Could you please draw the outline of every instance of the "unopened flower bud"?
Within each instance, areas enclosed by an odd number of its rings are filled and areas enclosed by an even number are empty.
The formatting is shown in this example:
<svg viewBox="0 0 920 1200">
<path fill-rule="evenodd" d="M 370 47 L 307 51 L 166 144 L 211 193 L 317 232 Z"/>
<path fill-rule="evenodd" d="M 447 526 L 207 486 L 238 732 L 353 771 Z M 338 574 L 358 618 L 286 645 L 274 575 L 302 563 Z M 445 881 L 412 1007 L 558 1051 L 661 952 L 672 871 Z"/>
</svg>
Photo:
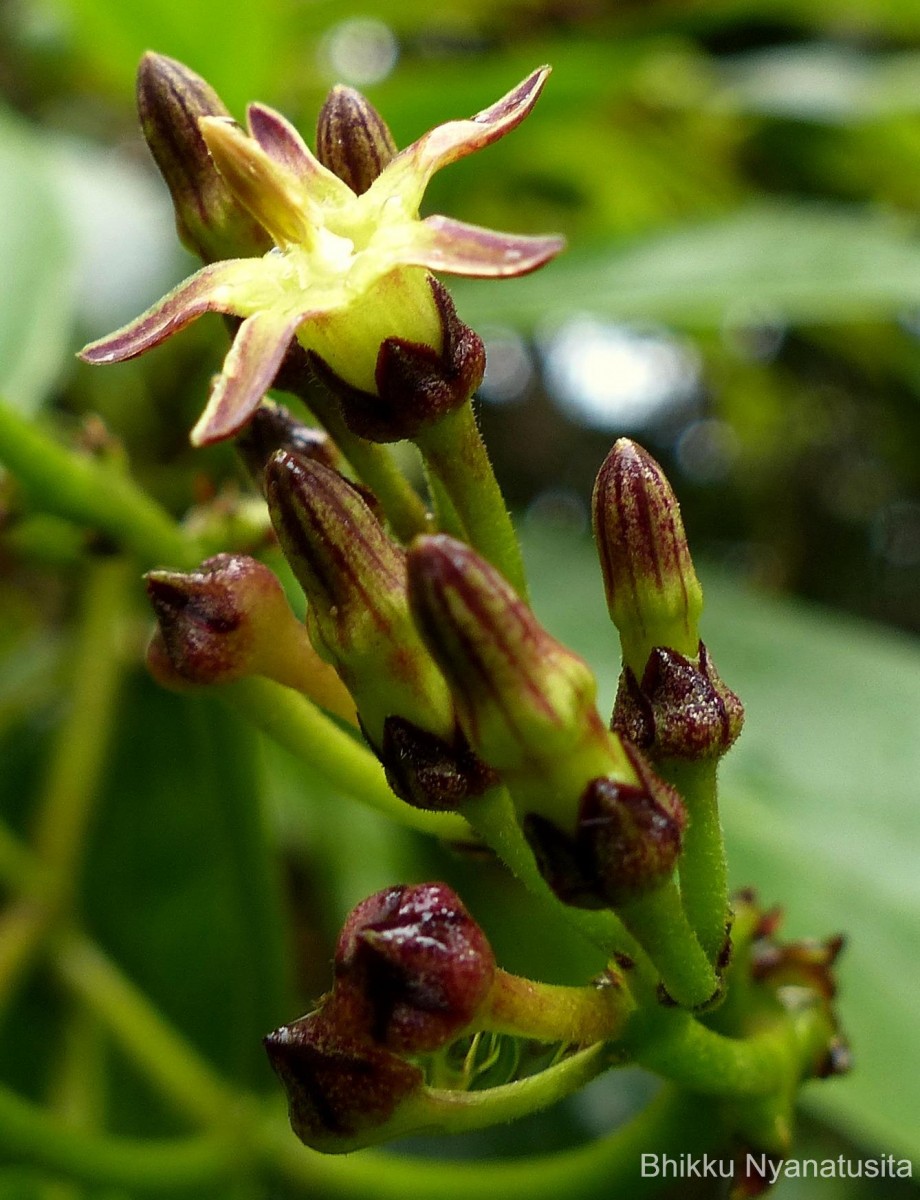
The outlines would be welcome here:
<svg viewBox="0 0 920 1200">
<path fill-rule="evenodd" d="M 586 663 L 551 636 L 496 569 L 465 544 L 445 535 L 418 538 L 408 553 L 409 599 L 420 631 L 450 683 L 462 726 L 474 750 L 491 766 L 501 771 L 539 770 L 542 764 L 569 754 L 588 736 L 607 741 L 595 708 L 596 682 Z"/>
<path fill-rule="evenodd" d="M 580 907 L 621 907 L 659 888 L 670 878 L 680 855 L 686 815 L 680 796 L 653 772 L 640 753 L 627 744 L 625 748 L 639 783 L 629 784 L 607 776 L 590 780 L 582 795 L 575 837 L 540 816 L 529 816 L 524 828 L 536 854 L 542 873 L 561 899 Z"/>
<path fill-rule="evenodd" d="M 638 787 L 606 778 L 594 779 L 583 794 L 577 837 L 580 854 L 609 904 L 619 906 L 639 898 L 664 884 L 671 876 L 680 855 L 686 814 L 678 793 L 659 778 L 637 752 L 627 748 L 640 781 Z"/>
<path fill-rule="evenodd" d="M 353 706 L 330 666 L 317 658 L 304 629 L 289 606 L 279 581 L 266 565 L 244 555 L 221 554 L 207 560 L 194 572 L 151 571 L 146 576 L 147 590 L 159 624 L 148 652 L 148 665 L 157 680 L 167 686 L 224 684 L 252 675 L 262 675 L 306 693 L 332 711 L 347 718 L 353 717 Z"/>
<path fill-rule="evenodd" d="M 398 1057 L 386 1048 L 349 1030 L 324 1009 L 274 1031 L 263 1040 L 267 1054 L 288 1095 L 291 1128 L 307 1146 L 328 1153 L 343 1153 L 373 1141 L 373 1132 L 393 1117 L 403 1102 L 423 1088 L 423 1076 L 420 1068 Z"/>
<path fill-rule="evenodd" d="M 740 733 L 745 713 L 741 701 L 723 682 L 710 659 L 705 646 L 701 641 L 696 663 L 673 650 L 658 646 L 650 652 L 640 683 L 629 666 L 621 674 L 611 727 L 624 738 L 648 753 L 657 762 L 666 759 L 697 761 L 721 757 L 730 747 Z"/>
<path fill-rule="evenodd" d="M 391 887 L 370 897 L 354 908 L 341 932 L 335 956 L 335 987 L 331 1001 L 331 1012 L 340 1004 L 349 1006 L 351 1021 L 363 1020 L 368 1036 L 392 1050 L 403 1054 L 429 1053 L 453 1041 L 473 1022 L 491 992 L 496 970 L 494 955 L 486 936 L 454 892 L 445 884 L 429 883 L 420 885 Z"/>
<path fill-rule="evenodd" d="M 416 438 L 420 432 L 469 400 L 483 379 L 486 352 L 479 336 L 459 319 L 448 291 L 436 279 L 428 278 L 440 332 L 424 341 L 413 341 L 399 337 L 388 337 L 380 342 L 376 360 L 374 391 L 360 390 L 342 377 L 323 356 L 311 350 L 310 359 L 318 376 L 339 399 L 346 424 L 353 433 L 368 440 L 383 443 Z"/>
<path fill-rule="evenodd" d="M 236 446 L 254 482 L 264 493 L 264 474 L 267 463 L 275 452 L 282 449 L 296 454 L 300 457 L 317 461 L 334 471 L 343 472 L 345 465 L 344 457 L 325 430 L 304 424 L 292 415 L 288 409 L 279 404 L 263 403 L 254 413 L 249 423 L 236 439 Z"/>
<path fill-rule="evenodd" d="M 137 104 L 144 136 L 173 199 L 178 236 L 188 249 L 208 263 L 225 258 L 262 254 L 272 246 L 267 234 L 249 212 L 237 200 L 217 170 L 199 128 L 200 117 L 230 117 L 218 94 L 200 77 L 178 61 L 149 51 L 141 60 L 137 80 Z"/>
<path fill-rule="evenodd" d="M 676 498 L 659 464 L 643 449 L 625 437 L 617 441 L 598 473 L 593 498 L 593 523 L 611 618 L 620 633 L 624 663 L 640 678 L 653 647 L 665 646 L 691 659 L 698 653 L 698 622 L 702 606 L 702 591 L 693 567 Z"/>
<path fill-rule="evenodd" d="M 332 171 L 358 195 L 365 193 L 396 154 L 396 145 L 386 124 L 373 105 L 357 89 L 337 84 L 330 92 L 320 111 L 317 124 L 317 156 L 320 162 Z"/>
<path fill-rule="evenodd" d="M 450 742 L 402 718 L 391 714 L 384 722 L 382 744 L 377 751 L 392 791 L 415 807 L 435 811 L 457 811 L 468 798 L 480 795 L 497 783 L 497 775 L 475 755 L 461 730 L 457 728 Z"/>
<path fill-rule="evenodd" d="M 413 626 L 407 606 L 405 552 L 391 540 L 359 493 L 335 471 L 283 450 L 273 455 L 266 469 L 266 490 L 272 521 L 284 551 L 309 601 L 307 625 L 319 654 L 333 662 L 357 704 L 362 724 L 373 747 L 382 746 L 385 718 L 395 714 L 439 736 L 450 740 L 456 723 L 448 687 Z"/>
</svg>

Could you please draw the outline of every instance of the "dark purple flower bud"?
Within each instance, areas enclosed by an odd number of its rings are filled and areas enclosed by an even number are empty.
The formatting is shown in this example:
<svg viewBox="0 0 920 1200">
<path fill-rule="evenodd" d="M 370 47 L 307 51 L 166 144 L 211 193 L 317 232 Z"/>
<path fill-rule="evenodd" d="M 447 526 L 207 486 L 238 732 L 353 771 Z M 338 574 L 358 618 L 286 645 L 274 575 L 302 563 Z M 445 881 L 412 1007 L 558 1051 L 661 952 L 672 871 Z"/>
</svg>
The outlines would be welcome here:
<svg viewBox="0 0 920 1200">
<path fill-rule="evenodd" d="M 147 589 L 159 626 L 148 652 L 148 665 L 157 680 L 167 686 L 223 684 L 252 675 L 262 675 L 306 693 L 331 710 L 347 717 L 353 716 L 353 704 L 331 668 L 316 656 L 303 626 L 291 610 L 279 581 L 267 566 L 245 555 L 221 554 L 207 560 L 195 572 L 150 571 L 146 576 Z"/>
<path fill-rule="evenodd" d="M 723 683 L 702 641 L 699 645 L 698 664 L 673 650 L 658 646 L 651 651 L 640 684 L 629 666 L 621 675 L 611 726 L 614 731 L 647 753 L 656 761 L 672 758 L 695 761 L 720 757 L 729 749 L 741 731 L 744 715 L 742 701 Z"/>
<path fill-rule="evenodd" d="M 209 116 L 229 118 L 229 112 L 210 85 L 184 65 L 168 57 L 148 52 L 141 60 L 137 80 L 137 104 L 144 137 L 173 198 L 178 236 L 187 248 L 208 263 L 227 258 L 263 254 L 272 244 L 264 230 L 237 200 L 216 169 L 199 127 L 199 118 Z"/>
<path fill-rule="evenodd" d="M 346 464 L 343 456 L 327 433 L 322 429 L 307 425 L 296 419 L 285 406 L 264 402 L 254 413 L 249 423 L 237 437 L 236 446 L 251 476 L 260 490 L 264 491 L 264 474 L 267 463 L 277 450 L 287 450 L 303 458 L 319 462 L 330 469 L 343 474 Z"/>
<path fill-rule="evenodd" d="M 307 1146 L 328 1153 L 344 1153 L 374 1140 L 373 1132 L 392 1118 L 403 1102 L 423 1088 L 422 1070 L 379 1045 L 343 1026 L 324 1008 L 289 1025 L 280 1027 L 263 1040 L 268 1056 L 288 1095 L 291 1128 Z"/>
<path fill-rule="evenodd" d="M 668 881 L 680 856 L 686 813 L 678 793 L 662 781 L 634 747 L 624 744 L 638 783 L 626 783 L 610 777 L 592 779 L 583 792 L 575 837 L 543 817 L 532 813 L 525 819 L 524 828 L 545 879 L 564 902 L 584 908 L 619 907 L 640 898 Z"/>
<path fill-rule="evenodd" d="M 396 714 L 439 736 L 451 738 L 456 724 L 448 687 L 420 638 L 409 615 L 404 551 L 390 539 L 366 503 L 350 483 L 321 464 L 282 450 L 273 455 L 266 469 L 266 492 L 272 521 L 287 558 L 309 600 L 307 626 L 319 654 L 332 660 L 355 700 L 371 745 L 382 746 L 385 718 Z"/>
<path fill-rule="evenodd" d="M 334 1010 L 339 1003 L 346 1005 L 354 1022 L 362 1010 L 368 1036 L 392 1050 L 408 1054 L 432 1052 L 457 1038 L 475 1019 L 490 993 L 496 973 L 495 958 L 485 935 L 453 891 L 444 884 L 430 883 L 414 886 L 400 885 L 370 896 L 352 911 L 341 933 L 335 955 L 335 987 L 331 1004 Z"/>
<path fill-rule="evenodd" d="M 315 352 L 310 353 L 311 362 L 318 376 L 339 399 L 346 424 L 353 433 L 368 440 L 383 443 L 415 438 L 420 432 L 469 400 L 482 380 L 485 367 L 485 352 L 480 336 L 458 319 L 450 293 L 432 277 L 430 283 L 442 329 L 442 345 L 440 352 L 432 346 L 390 336 L 381 343 L 376 362 L 376 392 L 365 392 L 347 383 Z"/>
<path fill-rule="evenodd" d="M 392 790 L 401 798 L 415 807 L 435 811 L 457 811 L 468 798 L 480 795 L 498 782 L 498 776 L 474 754 L 459 728 L 450 742 L 414 725 L 402 717 L 390 716 L 384 722 L 383 739 L 378 755 Z"/>
<path fill-rule="evenodd" d="M 358 195 L 365 193 L 396 154 L 396 146 L 388 127 L 374 106 L 358 90 L 337 84 L 330 92 L 320 111 L 317 126 L 317 156 L 320 162 L 340 178 Z"/>
<path fill-rule="evenodd" d="M 702 606 L 702 592 L 692 562 L 676 498 L 659 464 L 647 452 L 627 438 L 618 439 L 599 472 L 593 495 L 593 520 L 610 615 L 620 634 L 625 664 L 639 677 L 654 646 L 668 647 L 687 657 L 696 656 L 699 639 L 698 622 Z"/>
<path fill-rule="evenodd" d="M 632 758 L 641 782 L 638 787 L 604 778 L 593 781 L 583 795 L 577 840 L 582 861 L 591 864 L 590 873 L 597 881 L 601 893 L 612 906 L 626 904 L 658 888 L 670 878 L 680 855 L 686 814 L 678 793 L 657 777 L 635 752 Z"/>
</svg>

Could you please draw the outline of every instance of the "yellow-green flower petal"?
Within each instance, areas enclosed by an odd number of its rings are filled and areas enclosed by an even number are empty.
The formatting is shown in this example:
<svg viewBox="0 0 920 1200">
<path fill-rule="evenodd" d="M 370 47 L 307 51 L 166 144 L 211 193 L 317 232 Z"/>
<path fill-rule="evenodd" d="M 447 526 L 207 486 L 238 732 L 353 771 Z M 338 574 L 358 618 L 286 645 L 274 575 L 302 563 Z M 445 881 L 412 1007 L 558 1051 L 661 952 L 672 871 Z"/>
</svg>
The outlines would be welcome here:
<svg viewBox="0 0 920 1200">
<path fill-rule="evenodd" d="M 190 434 L 192 444 L 198 446 L 210 444 L 231 436 L 240 430 L 250 419 L 268 390 L 303 317 L 299 312 L 280 314 L 269 308 L 244 320 L 237 333 L 220 375 L 215 379 L 206 408 Z"/>
<path fill-rule="evenodd" d="M 439 356 L 444 338 L 442 317 L 429 286 L 428 270 L 495 278 L 524 274 L 539 267 L 562 249 L 562 238 L 501 234 L 438 216 L 419 220 L 418 207 L 428 181 L 436 170 L 495 141 L 520 123 L 534 106 L 550 71 L 544 66 L 498 101 L 468 120 L 452 121 L 433 129 L 389 162 L 360 196 L 315 156 L 296 130 L 281 115 L 258 103 L 248 107 L 248 133 L 226 116 L 202 116 L 197 124 L 212 160 L 230 194 L 268 233 L 276 246 L 261 258 L 235 259 L 205 267 L 127 327 L 85 348 L 81 357 L 93 363 L 115 362 L 144 352 L 203 313 L 215 311 L 246 318 L 192 437 L 197 445 L 234 434 L 257 407 L 283 357 L 286 341 L 295 335 L 305 348 L 315 352 L 347 386 L 375 395 L 380 346 L 396 342 L 428 347 Z M 362 107 L 357 150 L 367 158 L 368 114 Z M 382 133 L 372 148 L 382 164 L 390 153 Z M 347 122 L 338 121 L 334 137 L 348 139 Z"/>
<path fill-rule="evenodd" d="M 108 364 L 128 360 L 156 346 L 203 314 L 209 312 L 247 316 L 272 302 L 278 290 L 269 286 L 264 259 L 232 259 L 208 265 L 179 285 L 139 317 L 113 333 L 84 347 L 79 356 L 83 361 L 93 364 Z"/>
</svg>

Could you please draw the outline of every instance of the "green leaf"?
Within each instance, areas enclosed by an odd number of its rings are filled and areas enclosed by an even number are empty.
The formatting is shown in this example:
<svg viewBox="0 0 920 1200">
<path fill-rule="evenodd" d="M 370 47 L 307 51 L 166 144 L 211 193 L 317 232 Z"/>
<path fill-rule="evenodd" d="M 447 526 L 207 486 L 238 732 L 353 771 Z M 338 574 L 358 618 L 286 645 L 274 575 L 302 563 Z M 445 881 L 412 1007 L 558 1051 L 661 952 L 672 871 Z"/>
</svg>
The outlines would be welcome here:
<svg viewBox="0 0 920 1200">
<path fill-rule="evenodd" d="M 901 113 L 914 113 L 920 106 L 920 94 L 915 86 L 920 57 L 916 52 L 868 54 L 850 47 L 821 43 L 809 45 L 773 47 L 732 58 L 720 69 L 721 86 L 713 100 L 721 108 L 833 124 L 850 120 L 863 120 Z"/>
<path fill-rule="evenodd" d="M 844 1032 L 851 1038 L 857 1066 L 851 1077 L 808 1089 L 807 1104 L 814 1111 L 835 1120 L 853 1136 L 920 1160 L 920 1129 L 915 1118 L 920 1109 L 920 1033 L 910 980 L 915 976 L 917 931 L 920 926 L 920 880 L 915 863 L 920 830 L 917 790 L 920 767 L 917 719 L 920 708 L 920 649 L 916 641 L 816 609 L 752 597 L 724 584 L 708 587 L 707 641 L 725 678 L 742 694 L 747 710 L 746 733 L 725 763 L 723 812 L 733 879 L 738 886 L 753 881 L 767 902 L 784 904 L 792 936 L 846 934 L 849 942 L 839 971 Z"/>
<path fill-rule="evenodd" d="M 724 679 L 743 697 L 747 712 L 744 733 L 722 768 L 722 810 L 733 883 L 755 886 L 765 902 L 784 905 L 789 935 L 823 937 L 842 931 L 850 938 L 841 963 L 839 1010 L 858 1065 L 849 1077 L 810 1085 L 804 1094 L 807 1107 L 845 1129 L 857 1142 L 920 1160 L 920 1074 L 920 1035 L 915 1000 L 917 930 L 920 926 L 920 881 L 915 860 L 920 837 L 918 714 L 920 710 L 920 647 L 915 640 L 800 604 L 755 596 L 727 578 L 705 581 L 704 637 Z M 603 706 L 611 701 L 618 664 L 617 638 L 607 619 L 595 556 L 589 541 L 534 531 L 526 541 L 538 611 L 553 631 L 594 663 L 603 682 Z"/>
<path fill-rule="evenodd" d="M 247 1086 L 266 1086 L 270 1078 L 260 1039 L 288 1017 L 282 963 L 283 925 L 261 808 L 262 798 L 252 735 L 213 698 L 172 695 L 140 676 L 132 681 L 121 703 L 121 723 L 86 864 L 87 927 L 120 966 L 219 1070 Z"/>
<path fill-rule="evenodd" d="M 52 386 L 65 358 L 72 314 L 72 275 L 71 246 L 60 213 L 49 159 L 39 138 L 25 125 L 0 108 L 0 277 L 3 281 L 3 300 L 0 306 L 0 390 L 21 413 L 33 413 Z"/>
<path fill-rule="evenodd" d="M 141 55 L 149 49 L 181 60 L 209 80 L 237 116 L 241 116 L 248 101 L 272 96 L 287 33 L 279 0 L 262 0 L 256 8 L 247 0 L 201 0 L 188 4 L 178 4 L 173 0 L 137 0 L 130 4 L 114 4 L 109 0 L 58 0 L 57 7 L 68 19 L 69 33 L 96 80 L 133 103 L 135 73 Z"/>
<path fill-rule="evenodd" d="M 489 288 L 466 283 L 452 287 L 464 318 L 474 325 L 502 321 L 534 326 L 589 311 L 620 320 L 665 322 L 691 328 L 719 327 L 724 321 L 749 322 L 766 317 L 813 323 L 850 321 L 890 314 L 920 304 L 920 241 L 907 221 L 832 204 L 821 206 L 775 204 L 748 208 L 729 217 L 679 229 L 621 247 L 582 247 L 536 274 Z"/>
</svg>

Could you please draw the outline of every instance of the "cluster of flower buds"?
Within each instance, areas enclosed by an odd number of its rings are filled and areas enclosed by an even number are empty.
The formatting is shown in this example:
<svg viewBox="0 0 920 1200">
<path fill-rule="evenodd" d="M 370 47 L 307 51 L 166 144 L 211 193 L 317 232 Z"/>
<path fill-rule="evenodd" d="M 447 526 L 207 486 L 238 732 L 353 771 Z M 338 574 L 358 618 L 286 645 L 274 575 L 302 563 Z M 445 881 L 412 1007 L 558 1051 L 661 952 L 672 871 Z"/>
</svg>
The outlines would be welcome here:
<svg viewBox="0 0 920 1200">
<path fill-rule="evenodd" d="M 271 1033 L 265 1040 L 266 1051 L 288 1094 L 292 1127 L 305 1144 L 331 1152 L 343 1152 L 432 1122 L 437 1116 L 437 1093 L 426 1087 L 418 1060 L 438 1052 L 459 1039 L 487 1030 L 543 1041 L 590 1046 L 618 1034 L 633 1009 L 620 972 L 615 967 L 593 986 L 579 987 L 550 986 L 499 970 L 489 940 L 453 891 L 442 882 L 390 887 L 361 902 L 348 916 L 335 949 L 333 987 L 314 1012 Z"/>
<path fill-rule="evenodd" d="M 668 759 L 695 761 L 721 757 L 739 735 L 744 711 L 737 696 L 722 682 L 698 633 L 703 594 L 689 552 L 677 499 L 659 464 L 639 446 L 625 438 L 617 441 L 598 473 L 593 499 L 594 528 L 610 614 L 620 636 L 624 663 L 611 726 L 657 761 Z"/>
<path fill-rule="evenodd" d="M 429 272 L 500 278 L 532 272 L 560 251 L 562 239 L 500 234 L 418 211 L 432 174 L 512 131 L 533 109 L 549 72 L 543 67 L 475 117 L 438 126 L 399 153 L 385 122 L 365 98 L 350 88 L 334 88 L 319 114 L 316 154 L 279 112 L 253 103 L 241 129 L 205 82 L 173 60 L 149 54 L 142 63 L 137 94 L 145 135 L 172 194 L 180 238 L 206 265 L 138 319 L 82 351 L 89 363 L 117 362 L 141 354 L 208 311 L 229 317 L 235 338 L 191 438 L 199 446 L 235 436 L 244 463 L 267 501 L 272 527 L 308 602 L 305 625 L 294 616 L 272 571 L 245 555 L 217 555 L 194 572 L 151 571 L 146 583 L 160 625 L 149 650 L 150 669 L 168 686 L 219 684 L 258 674 L 299 690 L 360 727 L 398 797 L 424 809 L 483 812 L 502 784 L 546 883 L 567 905 L 616 909 L 644 952 L 636 994 L 699 1009 L 721 997 L 721 970 L 741 971 L 755 1013 L 795 1017 L 795 990 L 828 1016 L 801 1055 L 803 1075 L 840 1072 L 848 1061 L 830 1014 L 834 962 L 843 942 L 777 944 L 777 916 L 763 913 L 749 928 L 740 959 L 729 965 L 727 886 L 715 794 L 716 764 L 740 732 L 744 711 L 715 669 L 697 630 L 703 600 L 675 497 L 658 463 L 628 439 L 618 440 L 596 479 L 592 513 L 610 613 L 620 635 L 624 664 L 610 728 L 596 710 L 597 681 L 584 661 L 547 633 L 530 608 L 516 543 L 468 404 L 484 373 L 483 341 L 459 320 L 449 293 Z M 336 1153 L 439 1124 L 438 1114 L 460 1108 L 427 1084 L 422 1059 L 484 1032 L 588 1048 L 553 1066 L 573 1088 L 590 1076 L 578 1073 L 629 1021 L 636 1001 L 615 956 L 599 987 L 569 988 L 538 983 L 501 972 L 484 933 L 447 885 L 392 886 L 352 911 L 335 948 L 333 987 L 314 1011 L 268 1035 L 265 1049 L 288 1094 L 292 1128 L 309 1146 Z M 469 540 L 416 531 L 436 529 L 417 495 L 394 516 L 390 450 L 378 443 L 414 439 L 426 464 L 439 523 Z M 734 1129 L 773 1154 L 785 1153 L 794 1087 L 739 1107 Z M 307 395 L 310 376 L 332 394 L 314 406 L 328 433 L 313 430 L 263 398 L 273 384 Z M 521 1078 L 499 1100 L 500 1120 L 559 1094 Z M 652 1021 L 679 1031 L 691 1017 L 655 1010 Z M 521 845 L 514 822 L 492 844 Z"/>
<path fill-rule="evenodd" d="M 336 947 L 334 988 L 316 1011 L 271 1033 L 264 1041 L 268 1055 L 288 1094 L 292 1128 L 307 1145 L 338 1153 L 369 1141 L 424 1084 L 423 1072 L 406 1057 L 430 1053 L 456 1039 L 472 1024 L 491 991 L 496 969 L 493 953 L 484 934 L 452 890 L 442 883 L 393 887 L 369 897 L 350 913 Z"/>
</svg>

